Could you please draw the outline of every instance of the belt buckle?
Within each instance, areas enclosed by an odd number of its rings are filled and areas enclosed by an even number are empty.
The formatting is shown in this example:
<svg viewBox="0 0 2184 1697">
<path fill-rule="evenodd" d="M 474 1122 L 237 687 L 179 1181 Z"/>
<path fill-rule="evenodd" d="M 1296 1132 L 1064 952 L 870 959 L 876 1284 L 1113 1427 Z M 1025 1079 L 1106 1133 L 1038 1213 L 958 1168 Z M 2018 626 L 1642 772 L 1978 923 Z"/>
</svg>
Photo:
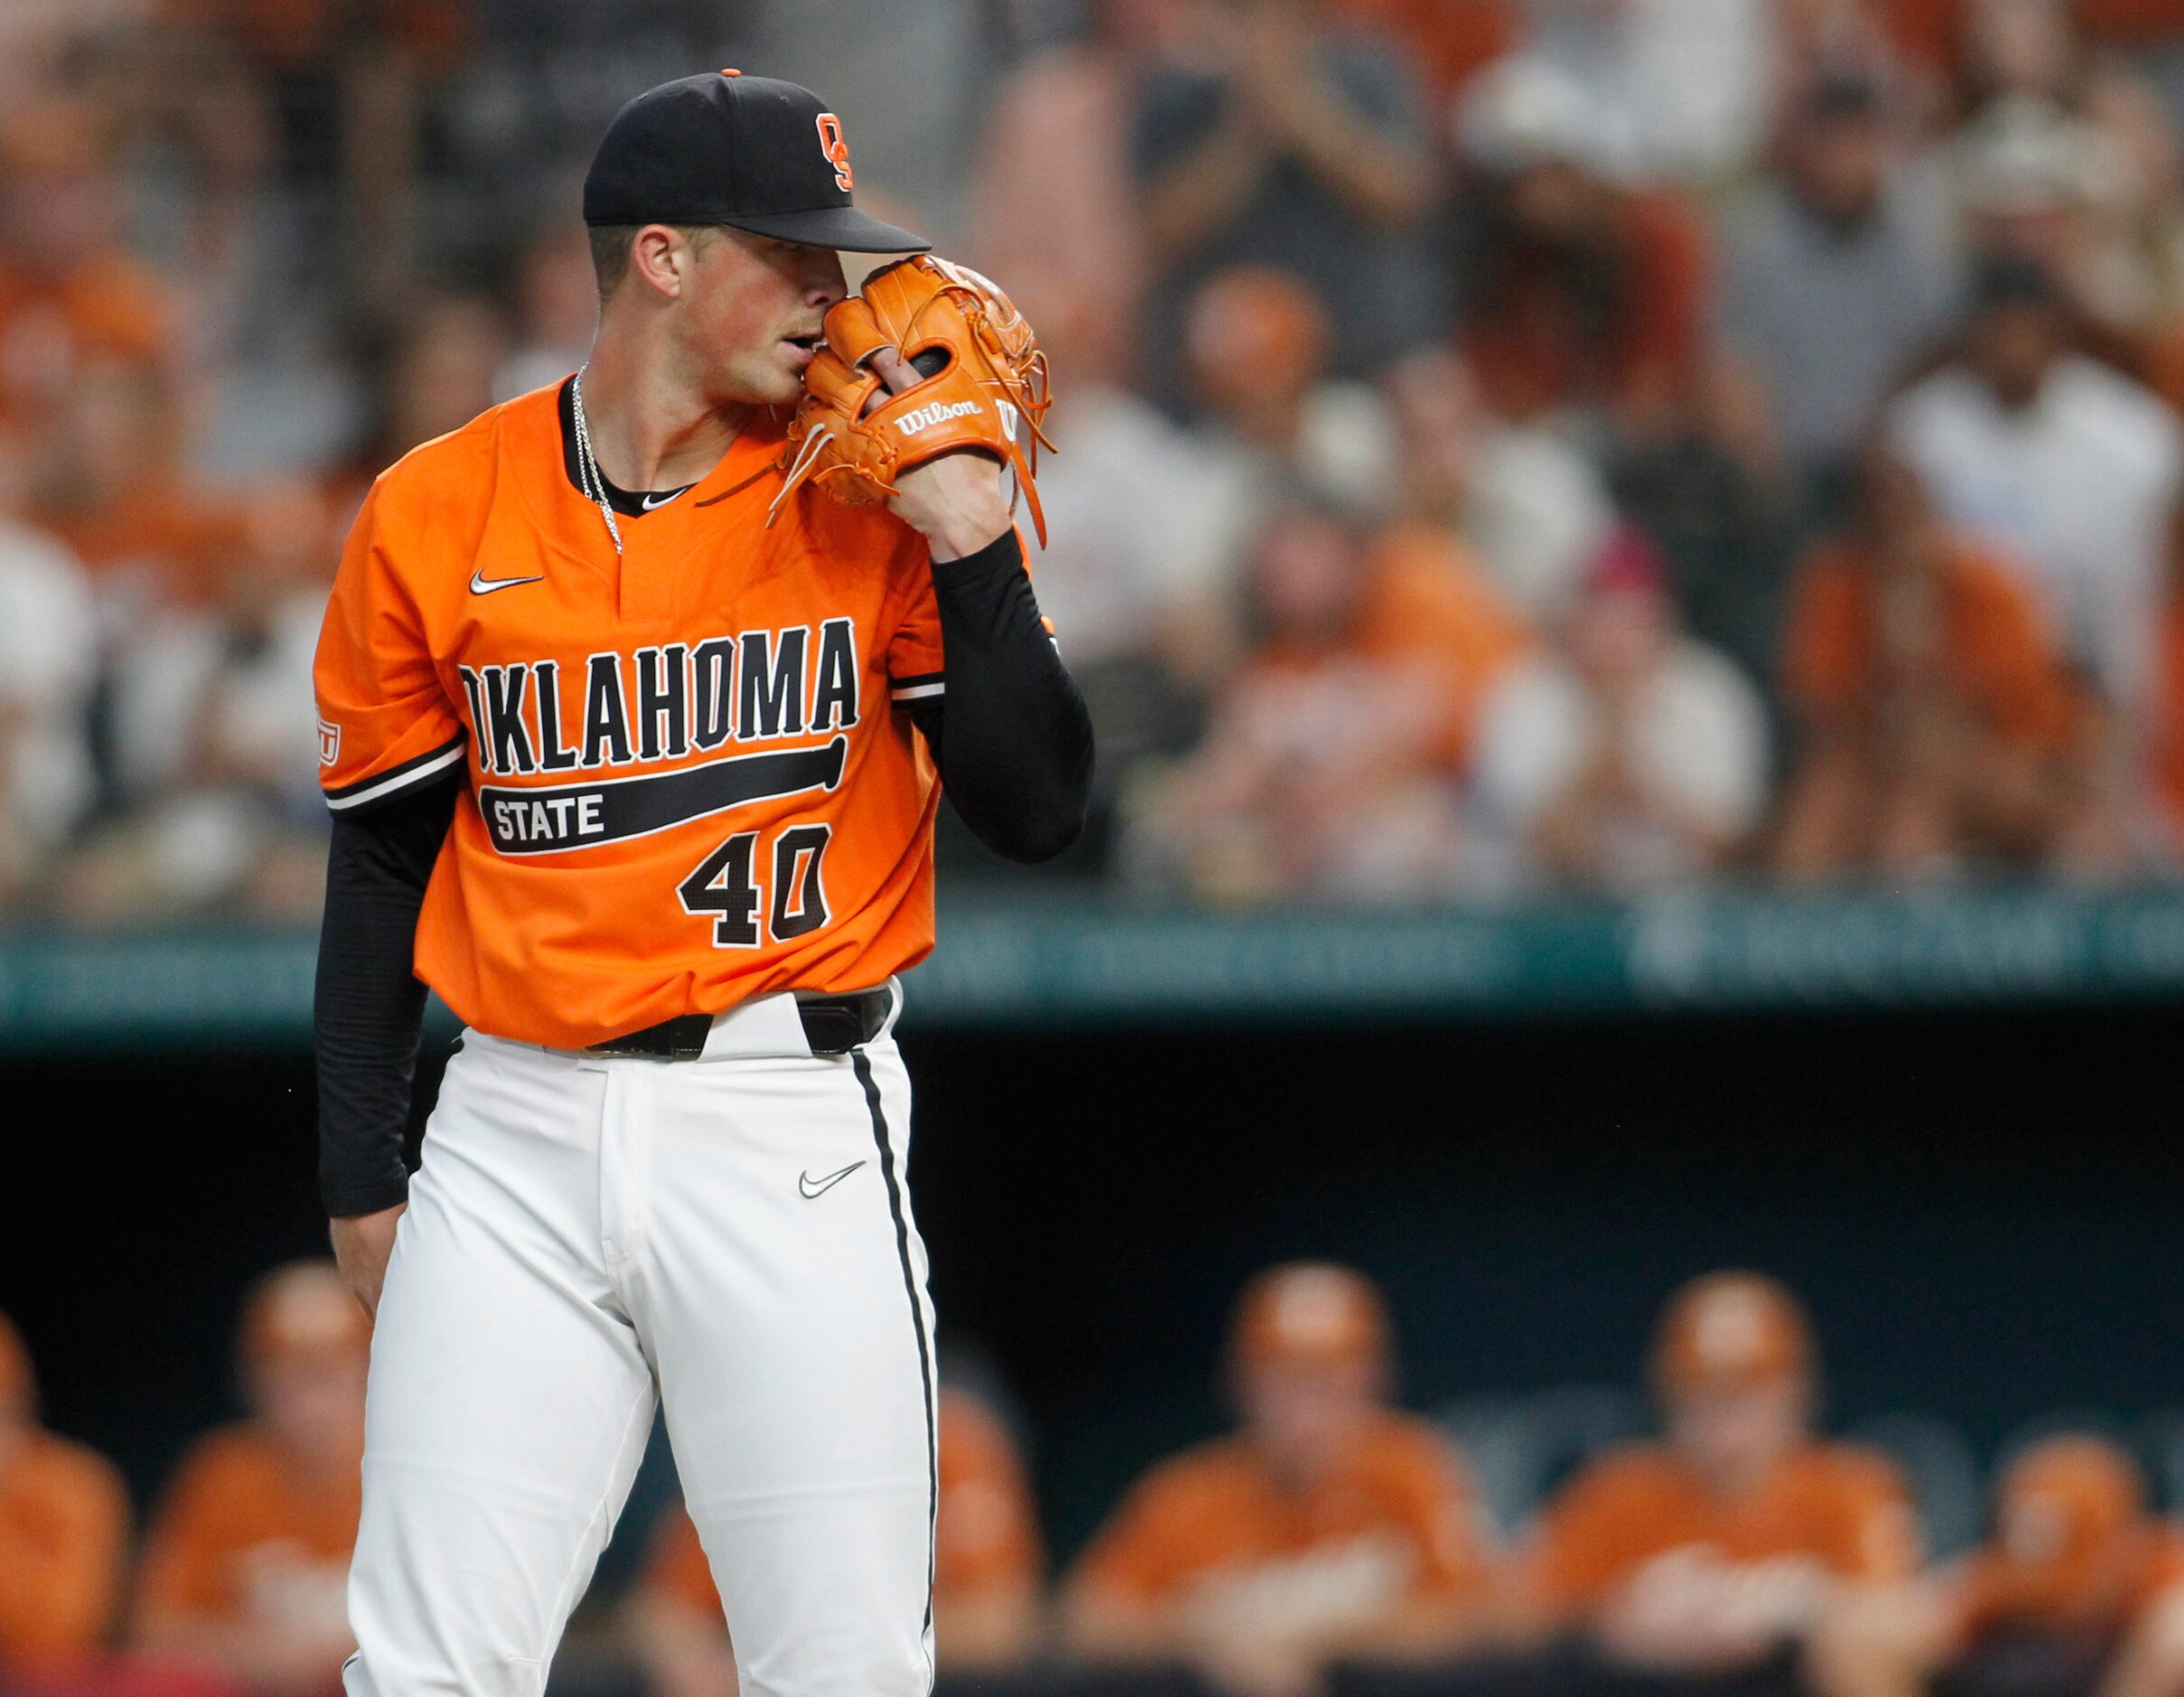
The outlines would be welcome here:
<svg viewBox="0 0 2184 1697">
<path fill-rule="evenodd" d="M 857 1007 L 845 1001 L 814 1002 L 799 1004 L 799 1017 L 814 1054 L 831 1056 L 845 1054 L 867 1039 Z"/>
<path fill-rule="evenodd" d="M 890 990 L 883 987 L 868 990 L 798 997 L 798 1012 L 814 1055 L 834 1056 L 845 1054 L 876 1038 L 885 1027 L 892 1002 Z"/>
<path fill-rule="evenodd" d="M 683 1016 L 670 1018 L 591 1046 L 594 1053 L 670 1061 L 684 1061 L 701 1057 L 713 1024 L 710 1016 Z"/>
</svg>

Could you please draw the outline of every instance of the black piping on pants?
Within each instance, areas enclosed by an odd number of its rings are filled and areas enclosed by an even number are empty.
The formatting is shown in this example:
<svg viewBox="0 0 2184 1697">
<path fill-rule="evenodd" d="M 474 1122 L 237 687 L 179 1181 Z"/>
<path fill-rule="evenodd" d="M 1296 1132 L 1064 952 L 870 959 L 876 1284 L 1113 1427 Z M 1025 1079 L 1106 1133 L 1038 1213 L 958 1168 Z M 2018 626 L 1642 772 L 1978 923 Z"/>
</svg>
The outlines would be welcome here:
<svg viewBox="0 0 2184 1697">
<path fill-rule="evenodd" d="M 932 1632 L 938 1498 L 938 1454 L 933 1356 L 910 1251 L 908 1221 L 879 1092 L 867 1054 L 861 1047 L 851 1051 L 852 1064 L 867 1103 L 889 1207 L 895 1227 L 898 1256 L 916 1338 L 928 1436 L 929 1488 L 928 1584 L 923 1630 Z"/>
</svg>

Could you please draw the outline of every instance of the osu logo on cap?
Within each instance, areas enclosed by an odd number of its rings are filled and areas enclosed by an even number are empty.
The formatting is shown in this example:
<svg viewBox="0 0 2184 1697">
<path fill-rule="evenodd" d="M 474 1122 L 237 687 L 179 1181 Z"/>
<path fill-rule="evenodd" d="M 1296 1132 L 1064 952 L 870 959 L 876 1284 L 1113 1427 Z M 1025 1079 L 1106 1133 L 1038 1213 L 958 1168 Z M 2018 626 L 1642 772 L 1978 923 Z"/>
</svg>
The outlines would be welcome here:
<svg viewBox="0 0 2184 1697">
<path fill-rule="evenodd" d="M 847 192 L 853 188 L 853 177 L 848 149 L 841 123 L 836 114 L 821 111 L 816 117 L 816 126 L 824 155 L 834 167 L 838 187 Z"/>
</svg>

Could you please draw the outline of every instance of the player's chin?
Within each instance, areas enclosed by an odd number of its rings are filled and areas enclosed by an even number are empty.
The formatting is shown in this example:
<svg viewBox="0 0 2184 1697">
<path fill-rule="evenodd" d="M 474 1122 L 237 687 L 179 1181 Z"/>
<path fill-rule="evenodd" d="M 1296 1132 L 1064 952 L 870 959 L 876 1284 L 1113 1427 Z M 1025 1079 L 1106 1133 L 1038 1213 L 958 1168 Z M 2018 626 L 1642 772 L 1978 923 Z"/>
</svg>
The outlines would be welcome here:
<svg viewBox="0 0 2184 1697">
<path fill-rule="evenodd" d="M 810 363 L 810 353 L 792 343 L 778 343 L 771 359 L 752 362 L 760 368 L 746 374 L 754 389 L 761 391 L 749 398 L 770 406 L 801 399 L 804 392 L 804 373 Z"/>
<path fill-rule="evenodd" d="M 713 381 L 713 392 L 723 400 L 746 405 L 768 407 L 796 403 L 804 394 L 803 372 L 810 360 L 792 344 L 783 342 L 764 351 L 748 350 L 723 366 Z"/>
</svg>

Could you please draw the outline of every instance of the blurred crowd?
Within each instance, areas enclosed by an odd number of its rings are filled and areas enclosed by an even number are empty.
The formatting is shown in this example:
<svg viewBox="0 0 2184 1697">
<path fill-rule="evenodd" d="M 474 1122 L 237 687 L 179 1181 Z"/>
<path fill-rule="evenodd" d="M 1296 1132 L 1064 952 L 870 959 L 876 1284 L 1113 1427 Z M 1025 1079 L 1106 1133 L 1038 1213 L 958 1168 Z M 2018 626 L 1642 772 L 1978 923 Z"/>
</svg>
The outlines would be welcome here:
<svg viewBox="0 0 2184 1697">
<path fill-rule="evenodd" d="M 1796 1297 L 1767 1276 L 1733 1270 L 1700 1277 L 1669 1298 L 1646 1355 L 1655 1432 L 1596 1439 L 1514 1514 L 1492 1512 L 1469 1458 L 1446 1429 L 1395 1404 L 1395 1348 L 1381 1295 L 1360 1272 L 1328 1262 L 1289 1262 L 1261 1272 L 1238 1299 L 1221 1372 L 1234 1430 L 1148 1467 L 1068 1565 L 1052 1576 L 1017 1419 L 989 1372 L 983 1390 L 945 1373 L 940 1404 L 933 1614 L 942 1690 L 982 1697 L 2176 1697 L 2184 1692 L 2184 1529 L 2156 1514 L 2133 1456 L 2104 1436 L 2057 1430 L 2004 1455 L 1984 1540 L 1945 1562 L 1926 1555 L 1915 1481 L 1884 1451 L 1818 1435 L 1820 1356 Z M 238 1357 L 248 1417 L 194 1442 L 163 1485 L 139 1541 L 120 1476 L 98 1455 L 39 1426 L 34 1381 L 21 1339 L 0 1319 L 0 1691 L 11 1697 L 333 1697 L 349 1648 L 342 1589 L 359 1513 L 368 1325 L 330 1262 L 302 1262 L 268 1273 L 245 1306 Z M 733 1645 L 698 1530 L 678 1505 L 623 1532 L 643 1545 L 633 1583 L 587 1599 L 552 1677 L 554 1697 L 737 1697 Z"/>
<path fill-rule="evenodd" d="M 1628 893 L 1716 875 L 1811 881 L 2039 874 L 2121 881 L 2184 866 L 2184 598 L 2176 594 L 2184 399 L 2184 0 L 13 0 L 0 11 L 0 903 L 85 921 L 314 912 L 321 843 L 308 656 L 340 539 L 371 476 L 402 451 L 579 363 L 595 306 L 574 183 L 618 101 L 693 64 L 738 63 L 818 83 L 845 117 L 864 197 L 1002 282 L 1039 329 L 1056 378 L 1038 592 L 1095 711 L 1101 764 L 1079 875 L 1212 902 L 1492 896 L 1559 887 Z"/>
</svg>

